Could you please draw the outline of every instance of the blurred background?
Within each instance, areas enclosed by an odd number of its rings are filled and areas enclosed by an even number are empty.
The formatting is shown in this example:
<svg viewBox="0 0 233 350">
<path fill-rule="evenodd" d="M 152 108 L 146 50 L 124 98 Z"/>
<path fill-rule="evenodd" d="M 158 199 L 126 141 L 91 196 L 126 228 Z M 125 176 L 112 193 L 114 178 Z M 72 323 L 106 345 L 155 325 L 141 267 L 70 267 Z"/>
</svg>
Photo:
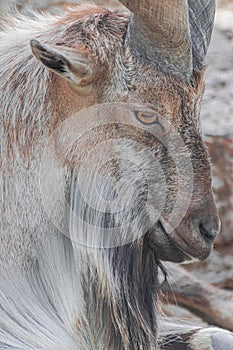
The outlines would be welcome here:
<svg viewBox="0 0 233 350">
<path fill-rule="evenodd" d="M 185 270 L 192 271 L 193 275 L 220 288 L 230 291 L 233 291 L 233 0 L 218 0 L 215 26 L 212 40 L 207 59 L 206 88 L 202 104 L 201 120 L 204 136 L 211 156 L 213 168 L 213 186 L 220 215 L 222 224 L 222 231 L 216 243 L 215 251 L 206 262 L 198 264 L 185 266 Z M 42 10 L 48 9 L 54 12 L 62 11 L 61 7 L 67 3 L 73 4 L 82 2 L 77 0 L 60 1 L 58 0 L 0 0 L 0 17 L 4 14 L 4 10 L 15 4 L 21 12 L 27 12 L 27 7 Z M 96 0 L 90 1 L 84 0 L 83 3 L 95 3 L 99 5 L 113 9 L 122 8 L 117 0 Z M 190 317 L 185 310 L 181 311 L 174 308 L 173 313 L 176 315 Z M 233 293 L 232 294 L 232 304 L 233 302 Z"/>
</svg>

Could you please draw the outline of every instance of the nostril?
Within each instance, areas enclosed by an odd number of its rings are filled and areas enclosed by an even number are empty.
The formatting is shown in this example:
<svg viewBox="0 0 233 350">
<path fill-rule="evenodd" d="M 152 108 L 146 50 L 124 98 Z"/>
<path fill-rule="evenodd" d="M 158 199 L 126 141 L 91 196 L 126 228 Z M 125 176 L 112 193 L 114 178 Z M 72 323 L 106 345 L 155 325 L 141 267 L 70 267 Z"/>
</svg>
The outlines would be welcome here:
<svg viewBox="0 0 233 350">
<path fill-rule="evenodd" d="M 211 232 L 207 231 L 203 225 L 204 224 L 200 224 L 199 229 L 201 236 L 206 240 L 211 241 L 216 237 L 214 236 L 213 235 L 212 230 Z"/>
<path fill-rule="evenodd" d="M 201 235 L 205 240 L 213 242 L 216 237 L 217 237 L 219 230 L 218 228 L 214 227 L 213 226 L 210 222 L 201 222 L 199 226 L 199 230 Z"/>
</svg>

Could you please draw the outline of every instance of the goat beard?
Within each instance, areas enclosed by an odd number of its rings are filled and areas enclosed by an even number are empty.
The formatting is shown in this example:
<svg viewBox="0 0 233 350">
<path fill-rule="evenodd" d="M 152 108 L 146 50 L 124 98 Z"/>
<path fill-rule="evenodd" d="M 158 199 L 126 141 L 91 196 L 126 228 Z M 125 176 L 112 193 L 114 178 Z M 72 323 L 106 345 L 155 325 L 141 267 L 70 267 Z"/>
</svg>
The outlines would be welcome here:
<svg viewBox="0 0 233 350">
<path fill-rule="evenodd" d="M 82 275 L 83 276 L 82 285 L 84 291 L 86 312 L 88 324 L 92 334 L 99 334 L 101 328 L 103 349 L 125 349 L 129 350 L 138 349 L 155 349 L 157 340 L 156 306 L 157 302 L 158 280 L 158 269 L 159 263 L 154 251 L 149 246 L 147 240 L 147 235 L 141 239 L 130 244 L 116 248 L 96 250 L 89 252 L 88 257 L 89 263 Z"/>
<path fill-rule="evenodd" d="M 122 313 L 119 326 L 122 325 L 122 318 L 126 327 L 122 328 L 127 330 L 127 335 L 124 346 L 127 344 L 129 350 L 142 347 L 144 345 L 148 349 L 154 349 L 156 342 L 156 292 L 158 289 L 158 262 L 154 251 L 149 248 L 146 236 L 142 239 L 135 242 L 129 246 L 121 247 L 119 249 L 115 254 L 115 264 L 116 274 L 121 285 L 121 294 L 117 297 L 120 302 L 122 299 L 121 309 L 126 311 L 124 316 Z"/>
<path fill-rule="evenodd" d="M 149 242 L 150 236 L 145 230 L 144 223 L 149 221 L 149 217 L 144 216 L 142 220 L 130 220 L 127 215 L 125 223 L 113 216 L 97 210 L 80 200 L 82 197 L 74 177 L 71 192 L 73 196 L 71 200 L 71 236 L 76 258 L 76 264 L 81 264 L 82 287 L 84 299 L 85 319 L 85 325 L 94 339 L 99 339 L 98 347 L 105 349 L 127 350 L 142 349 L 155 349 L 157 340 L 156 310 L 158 285 L 158 269 L 159 263 L 156 251 Z M 111 230 L 107 230 L 117 223 L 121 223 L 120 228 L 116 226 L 115 239 L 110 238 Z M 125 244 L 117 245 L 112 244 L 118 242 L 118 236 L 122 236 Z M 104 236 L 101 232 L 108 232 L 109 236 Z M 90 200 L 90 194 L 95 191 L 88 191 Z M 135 209 L 140 212 L 140 206 Z M 98 210 L 98 201 L 95 202 Z M 90 181 L 90 186 L 95 183 Z M 141 203 L 142 195 L 140 201 L 135 203 Z M 106 242 L 110 244 L 103 246 Z M 129 240 L 125 239 L 128 235 Z M 134 206 L 134 214 L 136 215 Z"/>
</svg>

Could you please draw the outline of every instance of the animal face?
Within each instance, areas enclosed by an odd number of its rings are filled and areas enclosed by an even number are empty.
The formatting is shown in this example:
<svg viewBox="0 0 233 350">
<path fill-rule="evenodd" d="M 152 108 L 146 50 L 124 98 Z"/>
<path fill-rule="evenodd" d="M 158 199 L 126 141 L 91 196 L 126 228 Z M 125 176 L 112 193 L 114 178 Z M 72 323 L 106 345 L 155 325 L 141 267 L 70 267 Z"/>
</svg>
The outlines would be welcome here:
<svg viewBox="0 0 233 350">
<path fill-rule="evenodd" d="M 66 95 L 67 115 L 62 117 L 70 129 L 68 117 L 73 113 L 80 110 L 80 101 L 85 97 L 95 96 L 95 103 L 119 103 L 120 107 L 113 120 L 109 117 L 105 123 L 90 129 L 86 141 L 71 147 L 64 143 L 66 158 L 64 162 L 77 172 L 82 173 L 82 189 L 95 203 L 90 207 L 84 202 L 79 215 L 86 216 L 85 221 L 93 220 L 93 226 L 121 228 L 116 232 L 118 236 L 123 236 L 125 240 L 122 244 L 126 244 L 140 236 L 147 240 L 152 249 L 164 260 L 181 261 L 192 258 L 203 259 L 209 255 L 214 240 L 219 230 L 219 220 L 213 197 L 211 186 L 211 173 L 207 150 L 202 139 L 199 124 L 199 112 L 200 102 L 203 91 L 203 69 L 197 69 L 199 61 L 190 68 L 190 47 L 186 47 L 189 40 L 184 39 L 185 57 L 180 59 L 179 52 L 175 54 L 180 61 L 178 67 L 173 55 L 168 61 L 168 52 L 159 51 L 158 62 L 154 62 L 158 53 L 150 55 L 151 41 L 147 46 L 149 54 L 144 57 L 146 47 L 138 48 L 138 42 L 133 45 L 133 39 L 141 40 L 139 24 L 136 20 L 129 22 L 128 16 L 94 8 L 78 13 L 72 12 L 58 24 L 65 28 L 55 41 L 44 44 L 35 39 L 30 42 L 34 56 L 52 73 L 63 87 L 60 92 Z M 89 145 L 93 154 L 87 163 L 79 150 Z M 104 206 L 100 208 L 96 188 L 105 196 Z M 93 150 L 103 143 L 104 147 L 101 151 L 101 163 Z M 73 91 L 72 96 L 77 102 L 74 107 L 67 93 L 67 86 Z M 92 170 L 98 165 L 98 176 Z M 111 107 L 104 113 L 110 116 Z M 122 115 L 122 107 L 125 113 L 125 121 Z M 86 166 L 79 168 L 80 161 Z M 163 67 L 162 59 L 168 64 Z M 107 141 L 114 139 L 113 143 Z"/>
</svg>

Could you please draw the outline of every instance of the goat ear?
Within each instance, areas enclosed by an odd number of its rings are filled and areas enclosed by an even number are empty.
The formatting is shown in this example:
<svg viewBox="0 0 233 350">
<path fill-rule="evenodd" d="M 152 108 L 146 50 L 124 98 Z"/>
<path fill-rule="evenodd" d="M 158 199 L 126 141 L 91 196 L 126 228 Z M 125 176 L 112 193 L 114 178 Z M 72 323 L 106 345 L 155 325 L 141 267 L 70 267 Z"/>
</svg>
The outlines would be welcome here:
<svg viewBox="0 0 233 350">
<path fill-rule="evenodd" d="M 54 72 L 58 75 L 67 80 L 73 83 L 80 85 L 87 85 L 90 81 L 93 75 L 93 71 L 94 65 L 90 59 L 90 55 L 81 51 L 76 50 L 76 49 L 59 46 L 50 47 L 46 45 L 42 45 L 38 40 L 30 40 L 31 48 L 34 55 L 43 65 Z"/>
</svg>

